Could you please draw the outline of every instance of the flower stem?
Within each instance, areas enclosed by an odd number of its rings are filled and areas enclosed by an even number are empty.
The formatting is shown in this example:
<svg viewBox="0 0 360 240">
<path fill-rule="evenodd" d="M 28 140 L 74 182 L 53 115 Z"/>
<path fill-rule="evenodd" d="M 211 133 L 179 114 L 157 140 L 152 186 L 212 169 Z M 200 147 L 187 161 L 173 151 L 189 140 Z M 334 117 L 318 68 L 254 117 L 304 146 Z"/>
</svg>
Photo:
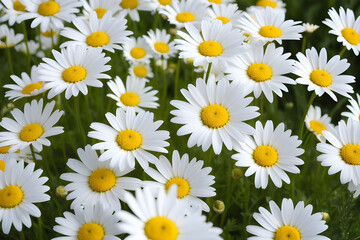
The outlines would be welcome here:
<svg viewBox="0 0 360 240">
<path fill-rule="evenodd" d="M 33 146 L 34 145 L 30 145 L 31 152 L 33 160 L 34 161 L 36 161 L 36 157 L 35 152 Z"/>
<path fill-rule="evenodd" d="M 174 98 L 176 99 L 178 94 L 179 88 L 179 79 L 180 69 L 181 59 L 179 58 L 177 62 L 175 75 L 174 93 Z"/>
<path fill-rule="evenodd" d="M 341 58 L 346 51 L 347 50 L 345 46 L 344 46 L 340 52 L 339 54 L 340 58 Z"/>
<path fill-rule="evenodd" d="M 11 51 L 9 47 L 6 47 L 6 52 L 8 60 L 9 67 L 10 73 L 10 75 L 14 75 L 14 71 L 13 64 L 12 60 Z"/>
<path fill-rule="evenodd" d="M 301 140 L 303 135 L 304 126 L 304 122 L 308 111 L 316 96 L 316 95 L 315 91 L 314 91 L 311 96 L 306 109 L 303 115 L 302 121 L 300 123 L 299 139 Z"/>
<path fill-rule="evenodd" d="M 205 83 L 206 82 L 207 82 L 208 79 L 210 74 L 211 70 L 212 63 L 209 63 L 208 66 L 206 73 Z"/>
<path fill-rule="evenodd" d="M 307 35 L 305 32 L 302 43 L 302 48 L 301 52 L 304 53 L 305 53 L 307 39 Z"/>
<path fill-rule="evenodd" d="M 23 230 L 18 232 L 20 233 L 19 234 L 20 240 L 25 240 L 25 236 Z"/>
<path fill-rule="evenodd" d="M 79 103 L 80 99 L 79 101 L 80 96 L 76 96 L 78 97 L 75 97 L 75 112 L 77 124 L 83 141 L 82 146 L 85 146 L 86 142 L 86 136 L 81 120 L 81 116 Z"/>
<path fill-rule="evenodd" d="M 27 29 L 25 23 L 25 21 L 22 22 L 22 23 L 24 38 L 26 48 L 27 58 L 27 69 L 30 73 L 31 67 L 31 57 L 29 48 L 28 43 L 28 38 Z"/>
</svg>

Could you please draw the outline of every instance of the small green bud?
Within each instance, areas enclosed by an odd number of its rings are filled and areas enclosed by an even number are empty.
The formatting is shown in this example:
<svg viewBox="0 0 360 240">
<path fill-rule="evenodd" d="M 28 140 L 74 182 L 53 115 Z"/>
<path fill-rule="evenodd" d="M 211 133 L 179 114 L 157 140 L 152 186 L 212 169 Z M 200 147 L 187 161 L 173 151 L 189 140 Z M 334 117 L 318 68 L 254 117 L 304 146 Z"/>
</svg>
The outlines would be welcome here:
<svg viewBox="0 0 360 240">
<path fill-rule="evenodd" d="M 326 212 L 321 212 L 322 216 L 322 220 L 326 220 L 324 221 L 329 222 L 330 218 L 329 214 Z"/>
<path fill-rule="evenodd" d="M 232 172 L 232 178 L 235 180 L 240 179 L 243 175 L 243 170 L 240 168 L 237 167 L 233 169 Z"/>
<path fill-rule="evenodd" d="M 216 213 L 220 214 L 224 212 L 225 208 L 225 206 L 224 202 L 220 200 L 216 200 L 213 205 L 213 209 Z"/>
</svg>

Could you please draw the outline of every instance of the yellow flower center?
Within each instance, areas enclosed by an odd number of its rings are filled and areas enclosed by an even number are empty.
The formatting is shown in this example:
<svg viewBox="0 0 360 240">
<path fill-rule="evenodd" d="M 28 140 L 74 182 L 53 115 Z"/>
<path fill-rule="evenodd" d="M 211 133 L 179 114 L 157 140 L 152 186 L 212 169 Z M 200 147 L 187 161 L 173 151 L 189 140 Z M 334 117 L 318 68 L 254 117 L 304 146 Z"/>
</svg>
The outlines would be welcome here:
<svg viewBox="0 0 360 240">
<path fill-rule="evenodd" d="M 265 8 L 266 7 L 268 6 L 272 8 L 276 8 L 277 4 L 275 1 L 269 0 L 259 0 L 256 4 L 256 6 L 260 6 Z"/>
<path fill-rule="evenodd" d="M 286 225 L 277 229 L 275 233 L 275 239 L 273 240 L 301 240 L 301 235 L 299 231 L 295 228 L 291 226 Z"/>
<path fill-rule="evenodd" d="M 139 47 L 135 47 L 131 49 L 130 54 L 133 58 L 138 59 L 139 59 L 143 58 L 146 54 L 146 52 L 144 48 Z"/>
<path fill-rule="evenodd" d="M 219 17 L 216 17 L 216 19 L 222 21 L 223 24 L 225 24 L 231 21 L 230 20 L 230 19 L 226 17 L 221 16 L 217 16 Z"/>
<path fill-rule="evenodd" d="M 3 208 L 12 208 L 18 206 L 22 201 L 24 196 L 23 192 L 20 187 L 19 187 L 15 185 L 10 185 L 0 190 L 0 207 Z"/>
<path fill-rule="evenodd" d="M 198 48 L 200 54 L 204 56 L 215 57 L 219 56 L 223 53 L 223 49 L 219 42 L 213 41 L 205 41 L 201 43 Z"/>
<path fill-rule="evenodd" d="M 60 11 L 60 7 L 58 3 L 55 1 L 49 0 L 51 1 L 47 1 L 40 4 L 38 8 L 38 13 L 43 16 L 53 16 L 59 12 Z"/>
<path fill-rule="evenodd" d="M 55 36 L 56 35 L 56 31 L 52 30 L 51 31 L 43 32 L 41 32 L 41 34 L 42 36 L 50 38 L 51 36 Z"/>
<path fill-rule="evenodd" d="M 122 0 L 121 4 L 120 4 L 122 8 L 127 9 L 135 9 L 138 5 L 138 1 L 136 0 Z"/>
<path fill-rule="evenodd" d="M 31 83 L 27 85 L 23 88 L 21 92 L 23 93 L 21 94 L 30 94 L 35 90 L 40 90 L 42 87 L 42 82 L 39 82 L 35 83 Z"/>
<path fill-rule="evenodd" d="M 96 223 L 87 223 L 83 225 L 79 230 L 77 237 L 78 240 L 101 240 L 104 238 L 105 234 L 104 230 L 102 226 Z"/>
<path fill-rule="evenodd" d="M 158 0 L 158 1 L 160 4 L 166 6 L 164 5 L 168 5 L 171 4 L 172 0 Z"/>
<path fill-rule="evenodd" d="M 97 192 L 105 192 L 111 189 L 115 186 L 116 182 L 116 177 L 113 171 L 109 169 L 105 168 L 99 168 L 101 169 L 97 169 L 92 172 L 89 178 L 89 185 L 91 189 Z"/>
<path fill-rule="evenodd" d="M 347 144 L 343 146 L 340 151 L 340 155 L 343 161 L 348 164 L 353 165 L 360 165 L 360 145 L 354 144 Z"/>
<path fill-rule="evenodd" d="M 341 32 L 343 37 L 351 44 L 354 45 L 358 45 L 360 42 L 360 36 L 354 29 L 350 28 L 344 28 Z"/>
<path fill-rule="evenodd" d="M 217 104 L 212 104 L 208 106 L 203 108 L 201 113 L 201 117 L 202 123 L 210 128 L 216 129 L 225 126 L 229 121 L 230 116 L 229 115 L 228 111 L 222 106 Z"/>
<path fill-rule="evenodd" d="M 13 6 L 14 10 L 24 12 L 26 11 L 26 7 L 18 0 L 16 0 L 15 2 L 14 0 Z"/>
<path fill-rule="evenodd" d="M 84 80 L 87 74 L 86 70 L 83 67 L 79 66 L 72 66 L 68 68 L 62 73 L 62 77 L 64 81 L 70 83 L 75 83 Z"/>
<path fill-rule="evenodd" d="M 127 92 L 123 94 L 122 94 L 120 98 L 121 102 L 126 106 L 128 106 L 132 107 L 136 106 L 140 103 L 140 99 L 138 95 L 136 93 L 132 92 Z"/>
<path fill-rule="evenodd" d="M 143 66 L 135 66 L 133 70 L 135 75 L 140 78 L 142 78 L 146 77 L 148 73 L 147 69 Z"/>
<path fill-rule="evenodd" d="M 253 158 L 255 162 L 259 165 L 263 167 L 270 167 L 274 165 L 278 160 L 278 156 L 277 152 L 273 147 L 265 145 L 260 145 L 262 146 L 258 146 L 253 153 Z"/>
<path fill-rule="evenodd" d="M 274 26 L 270 26 L 268 25 L 260 28 L 259 33 L 262 36 L 268 38 L 278 38 L 282 36 L 282 31 L 278 28 Z"/>
<path fill-rule="evenodd" d="M 178 189 L 177 196 L 178 198 L 182 198 L 188 195 L 190 191 L 190 186 L 187 180 L 186 180 L 182 178 L 177 177 L 170 179 L 165 185 L 165 189 L 167 193 L 168 191 L 173 184 L 176 184 L 177 186 L 177 191 Z"/>
<path fill-rule="evenodd" d="M 154 45 L 155 50 L 158 52 L 163 53 L 167 53 L 169 52 L 169 48 L 168 44 L 167 44 L 163 42 L 156 42 Z"/>
<path fill-rule="evenodd" d="M 104 32 L 95 32 L 91 34 L 87 37 L 87 38 L 86 42 L 88 46 L 95 47 L 100 47 L 108 44 L 110 40 L 109 36 Z"/>
<path fill-rule="evenodd" d="M 209 2 L 217 4 L 221 4 L 222 2 L 222 0 L 208 0 Z"/>
<path fill-rule="evenodd" d="M 4 154 L 8 153 L 8 152 L 10 148 L 10 146 L 3 146 L 5 147 L 0 147 L 0 154 Z"/>
<path fill-rule="evenodd" d="M 4 160 L 0 160 L 0 171 L 5 172 L 5 161 Z"/>
<path fill-rule="evenodd" d="M 97 8 L 93 10 L 97 13 L 97 15 L 98 19 L 102 19 L 104 15 L 107 11 L 106 9 L 102 8 Z"/>
<path fill-rule="evenodd" d="M 146 222 L 145 227 L 145 234 L 148 239 L 155 240 L 175 240 L 178 238 L 179 232 L 178 234 L 178 229 L 174 222 L 169 219 L 165 217 L 158 216 L 152 218 Z"/>
<path fill-rule="evenodd" d="M 324 130 L 328 130 L 327 129 L 325 126 L 325 125 L 320 122 L 315 120 L 311 120 L 310 123 L 310 129 L 311 129 L 318 134 L 322 135 L 322 131 Z"/>
<path fill-rule="evenodd" d="M 195 20 L 195 16 L 192 13 L 188 12 L 183 12 L 178 14 L 177 13 L 176 20 L 179 22 L 183 23 L 187 22 L 191 22 Z"/>
<path fill-rule="evenodd" d="M 141 147 L 142 143 L 142 138 L 140 134 L 136 131 L 132 130 L 122 130 L 118 135 L 116 140 L 118 144 L 123 150 L 130 151 L 136 150 L 137 148 Z"/>
<path fill-rule="evenodd" d="M 332 83 L 332 78 L 328 72 L 321 70 L 314 70 L 310 75 L 310 80 L 315 84 L 322 87 L 327 87 L 331 85 Z"/>
<path fill-rule="evenodd" d="M 36 140 L 40 137 L 41 137 L 44 132 L 42 126 L 36 123 L 33 123 L 26 125 L 21 131 L 19 135 L 20 139 L 23 141 L 27 142 L 31 142 Z"/>
<path fill-rule="evenodd" d="M 249 78 L 257 82 L 263 82 L 271 79 L 272 77 L 272 70 L 267 64 L 259 63 L 254 63 L 250 65 L 247 71 L 247 76 L 248 74 Z"/>
</svg>

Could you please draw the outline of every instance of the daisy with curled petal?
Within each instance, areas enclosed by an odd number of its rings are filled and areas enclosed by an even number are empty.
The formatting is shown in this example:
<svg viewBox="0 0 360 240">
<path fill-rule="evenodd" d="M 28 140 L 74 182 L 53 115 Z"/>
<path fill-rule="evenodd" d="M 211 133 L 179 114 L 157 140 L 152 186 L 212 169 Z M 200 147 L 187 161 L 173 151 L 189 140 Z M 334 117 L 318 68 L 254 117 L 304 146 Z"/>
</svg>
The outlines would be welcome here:
<svg viewBox="0 0 360 240">
<path fill-rule="evenodd" d="M 24 36 L 23 34 L 15 34 L 15 33 L 14 29 L 8 27 L 7 25 L 3 24 L 4 25 L 0 25 L 0 49 L 5 48 L 10 48 L 15 46 L 21 42 L 23 40 Z"/>
<path fill-rule="evenodd" d="M 333 7 L 328 12 L 331 19 L 326 19 L 322 22 L 331 28 L 329 32 L 330 34 L 337 35 L 337 41 L 342 43 L 348 50 L 352 49 L 355 55 L 358 56 L 360 51 L 360 17 L 355 18 L 353 10 L 349 9 L 345 11 L 343 7 L 339 8 L 339 15 Z"/>
<path fill-rule="evenodd" d="M 10 112 L 15 120 L 6 117 L 0 122 L 0 126 L 9 131 L 7 132 L 0 132 L 0 147 L 5 146 L 11 146 L 8 152 L 15 152 L 20 149 L 21 150 L 31 145 L 40 153 L 43 145 L 50 146 L 51 144 L 47 137 L 60 134 L 64 132 L 63 127 L 55 126 L 57 127 L 52 126 L 57 123 L 64 112 L 57 110 L 52 113 L 52 111 L 55 105 L 55 101 L 46 104 L 43 110 L 43 99 L 40 99 L 40 101 L 32 100 L 31 103 L 26 103 L 24 107 L 24 112 L 16 108 Z"/>
<path fill-rule="evenodd" d="M 118 215 L 114 213 L 114 209 L 105 207 L 101 204 L 97 204 L 94 206 L 85 206 L 84 208 L 80 207 L 74 209 L 74 214 L 70 212 L 64 212 L 64 217 L 59 217 L 55 218 L 55 222 L 58 224 L 53 227 L 54 232 L 55 231 L 65 236 L 62 237 L 51 238 L 54 240 L 66 239 L 69 240 L 93 240 L 97 239 L 108 240 L 121 240 L 116 236 L 122 234 L 118 226 L 119 219 Z"/>
<path fill-rule="evenodd" d="M 2 223 L 2 231 L 6 234 L 8 234 L 13 224 L 17 231 L 22 231 L 22 224 L 29 228 L 31 227 L 31 220 L 30 215 L 36 217 L 40 217 L 41 213 L 38 207 L 34 203 L 44 202 L 50 200 L 50 196 L 44 193 L 51 189 L 44 184 L 49 179 L 46 177 L 40 177 L 43 171 L 40 168 L 34 171 L 35 163 L 30 163 L 24 168 L 24 161 L 8 161 L 5 166 L 5 172 L 0 171 L 0 220 Z"/>
<path fill-rule="evenodd" d="M 133 78 L 137 78 L 144 79 L 147 83 L 149 80 L 147 79 L 151 78 L 150 79 L 154 77 L 154 75 L 152 71 L 151 66 L 149 62 L 130 62 L 129 73 Z"/>
<path fill-rule="evenodd" d="M 253 217 L 261 226 L 250 225 L 246 227 L 247 232 L 256 235 L 247 239 L 274 240 L 272 239 L 281 240 L 289 239 L 296 240 L 310 240 L 314 239 L 319 240 L 331 240 L 327 237 L 319 235 L 328 228 L 325 220 L 322 220 L 322 213 L 316 213 L 312 214 L 313 206 L 309 204 L 305 206 L 303 201 L 298 202 L 294 208 L 293 200 L 283 198 L 281 206 L 281 210 L 274 201 L 269 201 L 270 211 L 262 207 L 258 208 L 260 213 L 254 213 Z"/>
<path fill-rule="evenodd" d="M 216 83 L 213 75 L 206 84 L 200 77 L 196 81 L 196 86 L 189 84 L 187 90 L 182 88 L 181 92 L 188 102 L 173 100 L 169 103 L 178 109 L 169 112 L 174 116 L 171 120 L 171 122 L 184 125 L 177 131 L 177 135 L 181 136 L 189 134 L 188 147 L 193 147 L 194 145 L 201 146 L 203 151 L 207 151 L 212 144 L 215 154 L 221 154 L 222 146 L 224 144 L 228 150 L 232 150 L 234 145 L 239 141 L 243 140 L 244 134 L 252 134 L 254 130 L 252 127 L 244 122 L 259 116 L 258 107 L 252 106 L 247 106 L 252 102 L 252 97 L 245 97 L 248 93 L 243 90 L 238 84 L 223 79 Z"/>
<path fill-rule="evenodd" d="M 71 208 L 74 209 L 82 205 L 87 206 L 95 205 L 96 203 L 100 203 L 105 207 L 109 206 L 113 209 L 120 210 L 121 207 L 119 199 L 124 200 L 124 195 L 126 190 L 134 190 L 142 185 L 140 179 L 129 177 L 125 177 L 125 175 L 133 170 L 128 168 L 121 171 L 117 167 L 110 167 L 110 161 L 99 161 L 96 151 L 92 149 L 90 145 L 86 145 L 84 149 L 78 148 L 77 152 L 80 158 L 80 161 L 75 159 L 70 158 L 67 163 L 68 167 L 77 173 L 65 173 L 60 176 L 61 179 L 71 182 L 64 187 L 66 191 L 70 192 L 67 196 L 66 200 L 74 200 L 71 204 Z"/>
<path fill-rule="evenodd" d="M 253 175 L 255 172 L 255 187 L 265 189 L 268 184 L 269 175 L 276 187 L 282 187 L 282 180 L 288 184 L 290 183 L 290 179 L 285 172 L 300 173 L 299 168 L 295 165 L 301 165 L 305 163 L 297 156 L 304 154 L 304 150 L 299 147 L 302 142 L 297 136 L 291 136 L 291 130 L 285 130 L 285 126 L 284 123 L 279 124 L 275 129 L 272 121 L 268 120 L 264 127 L 259 120 L 256 123 L 255 132 L 252 136 L 247 138 L 244 142 L 240 142 L 240 146 L 235 149 L 239 152 L 236 154 L 232 155 L 232 158 L 237 161 L 234 165 L 242 167 L 249 167 L 245 173 L 246 177 Z"/>
<path fill-rule="evenodd" d="M 115 100 L 117 104 L 117 106 L 122 108 L 126 111 L 129 108 L 133 108 L 137 112 L 142 111 L 142 108 L 156 108 L 160 105 L 155 101 L 158 101 L 158 97 L 155 95 L 159 92 L 156 90 L 150 90 L 153 88 L 149 86 L 146 87 L 146 79 L 141 79 L 134 77 L 128 76 L 126 80 L 126 88 L 119 76 L 116 76 L 115 81 L 108 81 L 107 83 L 109 87 L 113 93 L 111 94 L 107 94 L 107 96 Z"/>
<path fill-rule="evenodd" d="M 353 194 L 353 198 L 357 198 L 360 194 L 360 185 L 356 185 L 351 181 L 350 181 L 348 186 L 348 190 L 351 192 L 353 192 L 354 196 Z"/>
<path fill-rule="evenodd" d="M 348 69 L 350 65 L 346 59 L 340 59 L 339 55 L 334 56 L 328 62 L 327 57 L 327 52 L 325 48 L 321 48 L 320 55 L 313 46 L 311 49 L 306 49 L 306 56 L 300 52 L 296 54 L 298 61 L 295 62 L 295 70 L 293 73 L 300 77 L 295 81 L 300 84 L 308 85 L 308 91 L 315 91 L 316 95 L 321 96 L 326 93 L 335 101 L 337 101 L 337 96 L 333 93 L 335 92 L 346 97 L 350 97 L 349 93 L 353 93 L 353 88 L 348 84 L 355 82 L 355 78 L 353 76 L 345 75 L 339 75 Z"/>
<path fill-rule="evenodd" d="M 203 20 L 201 23 L 201 30 L 197 29 L 192 23 L 185 23 L 185 28 L 188 33 L 180 31 L 177 34 L 184 39 L 176 39 L 177 44 L 176 46 L 180 51 L 180 58 L 194 58 L 194 66 L 205 65 L 208 63 L 213 63 L 213 65 L 220 65 L 224 67 L 230 62 L 239 54 L 244 52 L 247 48 L 247 45 L 242 42 L 245 38 L 239 30 L 232 28 L 232 23 L 224 24 L 219 20 L 212 21 L 208 20 Z"/>
<path fill-rule="evenodd" d="M 167 153 L 166 147 L 170 145 L 166 141 L 170 137 L 168 131 L 158 130 L 158 129 L 164 121 L 154 121 L 154 113 L 142 111 L 136 115 L 134 108 L 128 108 L 126 112 L 122 109 L 118 108 L 115 116 L 111 113 L 106 113 L 105 115 L 111 126 L 95 122 L 89 126 L 95 131 L 90 131 L 87 135 L 91 138 L 101 140 L 101 142 L 97 143 L 92 146 L 93 149 L 102 150 L 106 151 L 99 156 L 99 161 L 105 161 L 110 159 L 110 166 L 113 167 L 118 165 L 121 172 L 129 167 L 134 168 L 135 166 L 135 159 L 138 161 L 142 168 L 148 167 L 148 162 L 154 163 L 158 160 L 155 156 L 147 151 L 151 151 Z"/>
<path fill-rule="evenodd" d="M 276 48 L 274 43 L 271 43 L 264 47 L 264 43 L 260 42 L 252 42 L 250 50 L 244 54 L 243 54 L 234 60 L 225 71 L 228 75 L 228 79 L 235 81 L 248 91 L 253 92 L 255 98 L 259 98 L 262 91 L 269 102 L 273 102 L 273 92 L 282 98 L 282 91 L 288 92 L 288 90 L 285 84 L 289 84 L 296 85 L 295 81 L 285 75 L 293 72 L 294 70 L 293 63 L 294 65 L 294 60 L 288 59 L 291 54 L 289 53 L 283 53 L 283 47 Z"/>
<path fill-rule="evenodd" d="M 123 53 L 126 60 L 132 62 L 140 62 L 138 61 L 144 62 L 148 61 L 152 56 L 151 51 L 148 45 L 143 37 L 136 38 L 132 37 L 131 37 L 124 43 L 123 48 Z"/>
<path fill-rule="evenodd" d="M 351 111 L 349 112 L 342 112 L 341 115 L 353 120 L 358 121 L 360 120 L 360 96 L 357 92 L 356 96 L 357 98 L 357 102 L 355 99 L 351 98 L 348 100 L 350 104 L 351 105 L 347 105 L 347 108 Z"/>
<path fill-rule="evenodd" d="M 140 21 L 140 19 L 138 11 L 152 11 L 156 9 L 157 4 L 151 1 L 147 0 L 122 0 L 120 4 L 121 12 L 121 14 L 126 13 L 133 21 L 138 22 Z"/>
<path fill-rule="evenodd" d="M 26 12 L 26 8 L 21 1 L 17 0 L 2 0 L 1 2 L 4 6 L 3 10 L 3 14 L 0 18 L 0 22 L 3 22 L 8 21 L 9 25 L 12 26 L 16 21 L 18 24 L 18 17 L 25 12 Z M 1 6 L 0 8 L 1 10 Z"/>
<path fill-rule="evenodd" d="M 189 163 L 189 156 L 185 153 L 181 158 L 178 151 L 174 150 L 172 155 L 172 159 L 171 163 L 166 157 L 161 155 L 159 159 L 155 164 L 157 171 L 149 167 L 144 171 L 158 183 L 153 185 L 163 188 L 167 193 L 171 186 L 175 184 L 177 185 L 177 198 L 188 202 L 189 207 L 200 207 L 204 211 L 209 212 L 209 206 L 199 197 L 212 197 L 216 195 L 215 190 L 211 185 L 215 183 L 214 176 L 208 174 L 213 170 L 209 167 L 203 168 L 203 160 L 197 160 L 194 157 Z"/>
<path fill-rule="evenodd" d="M 127 20 L 122 17 L 118 18 L 112 17 L 110 12 L 106 13 L 101 19 L 98 19 L 96 12 L 90 12 L 89 20 L 79 17 L 74 19 L 73 23 L 78 30 L 71 28 L 67 27 L 59 33 L 61 35 L 74 41 L 68 41 L 63 43 L 60 47 L 64 47 L 72 45 L 80 45 L 88 47 L 96 48 L 100 48 L 114 53 L 114 49 L 122 49 L 121 44 L 125 43 L 128 39 L 127 35 L 128 36 L 132 34 L 132 32 L 126 30 L 126 24 Z"/>
<path fill-rule="evenodd" d="M 103 73 L 111 69 L 110 65 L 105 64 L 110 61 L 110 57 L 105 57 L 105 53 L 102 53 L 102 48 L 87 48 L 84 46 L 73 45 L 66 48 L 61 49 L 61 52 L 54 50 L 52 52 L 56 60 L 45 58 L 41 59 L 46 63 L 41 63 L 38 68 L 39 80 L 47 83 L 47 86 L 50 90 L 48 94 L 48 98 L 52 98 L 57 95 L 65 91 L 65 98 L 68 99 L 72 96 L 76 97 L 78 95 L 79 91 L 85 95 L 87 95 L 88 91 L 87 86 L 98 87 L 102 87 L 103 85 L 99 79 L 109 79 L 112 77 Z"/>
<path fill-rule="evenodd" d="M 304 23 L 302 24 L 304 27 L 306 32 L 308 33 L 312 33 L 316 31 L 319 27 L 319 26 L 314 24 L 308 23 Z"/>
<path fill-rule="evenodd" d="M 212 8 L 208 8 L 208 15 L 206 18 L 213 20 L 216 19 L 222 21 L 223 24 L 226 24 L 230 22 L 234 28 L 237 28 L 238 21 L 241 16 L 242 12 L 238 10 L 238 8 L 237 4 L 216 4 L 212 5 Z"/>
<path fill-rule="evenodd" d="M 99 0 L 90 0 L 89 2 L 85 0 L 81 0 L 84 10 L 84 12 L 83 10 L 85 16 L 89 16 L 92 11 L 95 11 L 99 19 L 103 18 L 104 14 L 111 11 L 111 14 L 114 18 L 114 15 L 118 13 L 119 10 L 120 12 L 120 8 L 119 3 L 120 5 L 121 0 L 105 0 L 107 1 Z"/>
<path fill-rule="evenodd" d="M 312 132 L 315 134 L 319 141 L 324 142 L 326 141 L 325 137 L 321 134 L 323 130 L 327 130 L 329 126 L 334 127 L 331 123 L 331 118 L 326 114 L 322 115 L 321 112 L 321 108 L 317 106 L 314 107 L 311 105 L 306 115 L 305 120 L 306 127 Z"/>
<path fill-rule="evenodd" d="M 167 33 L 165 29 L 161 30 L 159 29 L 155 29 L 155 31 L 151 30 L 147 31 L 148 36 L 144 36 L 144 38 L 152 50 L 155 55 L 156 58 L 160 58 L 162 57 L 165 59 L 167 59 L 174 56 L 177 52 L 174 41 L 170 41 L 171 36 Z"/>
</svg>

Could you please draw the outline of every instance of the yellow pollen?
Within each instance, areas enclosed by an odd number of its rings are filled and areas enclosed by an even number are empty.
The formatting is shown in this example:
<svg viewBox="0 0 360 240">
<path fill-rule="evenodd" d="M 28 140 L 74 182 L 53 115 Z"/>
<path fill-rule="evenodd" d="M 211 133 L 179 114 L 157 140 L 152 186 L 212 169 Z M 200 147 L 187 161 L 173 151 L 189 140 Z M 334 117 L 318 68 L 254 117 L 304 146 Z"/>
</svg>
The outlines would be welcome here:
<svg viewBox="0 0 360 240">
<path fill-rule="evenodd" d="M 13 6 L 14 10 L 24 12 L 26 11 L 26 7 L 18 0 L 16 0 L 15 2 L 14 0 Z"/>
<path fill-rule="evenodd" d="M 18 206 L 22 201 L 24 196 L 23 192 L 20 187 L 19 187 L 15 185 L 10 185 L 0 190 L 0 207 L 3 208 L 12 208 Z"/>
<path fill-rule="evenodd" d="M 121 102 L 126 106 L 128 106 L 132 107 L 136 106 L 140 103 L 140 99 L 138 95 L 136 93 L 132 92 L 127 92 L 123 94 L 122 94 L 120 98 Z"/>
<path fill-rule="evenodd" d="M 230 20 L 230 19 L 226 17 L 220 16 L 216 17 L 215 19 L 222 21 L 223 24 L 225 24 L 231 21 Z"/>
<path fill-rule="evenodd" d="M 254 63 L 250 65 L 247 71 L 247 76 L 248 74 L 249 78 L 257 82 L 262 82 L 270 80 L 272 77 L 272 70 L 267 64 L 259 63 Z"/>
<path fill-rule="evenodd" d="M 23 88 L 21 92 L 23 93 L 21 94 L 30 94 L 35 90 L 40 90 L 42 87 L 42 82 L 37 82 L 35 83 L 31 83 L 27 85 Z"/>
<path fill-rule="evenodd" d="M 4 160 L 0 160 L 0 171 L 5 172 L 5 161 Z"/>
<path fill-rule="evenodd" d="M 41 137 L 44 132 L 42 126 L 36 123 L 33 123 L 26 125 L 21 131 L 19 135 L 20 139 L 23 141 L 27 142 L 31 142 L 36 140 L 40 137 Z"/>
<path fill-rule="evenodd" d="M 221 45 L 221 44 L 215 41 L 205 41 L 201 43 L 198 48 L 200 54 L 204 56 L 215 57 L 219 56 L 223 53 L 223 49 Z"/>
<path fill-rule="evenodd" d="M 360 115 L 359 113 L 358 119 L 360 120 Z"/>
<path fill-rule="evenodd" d="M 89 185 L 91 189 L 97 192 L 105 192 L 111 189 L 115 186 L 116 182 L 116 177 L 113 171 L 109 169 L 105 168 L 100 168 L 95 170 L 91 173 L 91 174 L 89 178 Z"/>
<path fill-rule="evenodd" d="M 158 0 L 158 1 L 160 4 L 166 6 L 164 5 L 168 5 L 171 4 L 172 0 Z"/>
<path fill-rule="evenodd" d="M 274 240 L 301 240 L 301 235 L 299 231 L 295 228 L 291 226 L 286 225 L 277 229 L 275 233 L 275 237 Z"/>
<path fill-rule="evenodd" d="M 62 77 L 64 81 L 70 83 L 75 83 L 84 80 L 87 74 L 86 70 L 83 67 L 79 66 L 72 66 L 68 68 L 62 73 Z"/>
<path fill-rule="evenodd" d="M 102 8 L 97 8 L 93 10 L 97 13 L 97 15 L 98 19 L 102 19 L 104 15 L 107 11 L 106 9 Z"/>
<path fill-rule="evenodd" d="M 127 151 L 131 151 L 135 150 L 140 147 L 141 147 L 142 143 L 142 138 L 140 134 L 136 131 L 132 130 L 122 130 L 118 135 L 116 140 L 118 144 L 123 150 Z"/>
<path fill-rule="evenodd" d="M 143 66 L 138 66 L 134 67 L 133 71 L 136 76 L 140 78 L 142 78 L 146 77 L 148 73 L 147 69 Z"/>
<path fill-rule="evenodd" d="M 178 234 L 178 229 L 174 222 L 169 219 L 165 217 L 158 216 L 152 218 L 146 222 L 144 231 L 147 238 L 147 239 L 156 240 L 175 240 L 178 238 L 179 232 Z"/>
<path fill-rule="evenodd" d="M 275 1 L 269 0 L 259 0 L 256 4 L 256 6 L 267 7 L 267 6 L 272 8 L 276 8 L 277 4 Z"/>
<path fill-rule="evenodd" d="M 87 223 L 83 225 L 81 225 L 83 226 L 79 229 L 77 237 L 78 240 L 101 240 L 103 239 L 105 235 L 104 228 L 100 225 L 96 223 Z"/>
<path fill-rule="evenodd" d="M 310 129 L 311 129 L 318 134 L 322 135 L 322 131 L 324 130 L 328 130 L 327 129 L 324 124 L 320 122 L 315 120 L 311 120 L 310 123 Z"/>
<path fill-rule="evenodd" d="M 169 48 L 168 44 L 167 44 L 163 42 L 156 42 L 154 45 L 155 50 L 160 53 L 167 53 L 169 52 Z"/>
<path fill-rule="evenodd" d="M 122 8 L 127 9 L 135 9 L 138 5 L 138 1 L 136 0 L 122 0 L 121 4 L 120 4 Z"/>
<path fill-rule="evenodd" d="M 314 70 L 310 75 L 310 80 L 315 84 L 322 87 L 327 87 L 331 85 L 332 83 L 332 78 L 328 72 L 321 70 Z"/>
<path fill-rule="evenodd" d="M 4 154 L 8 153 L 8 152 L 10 148 L 10 146 L 3 146 L 5 147 L 0 147 L 0 154 Z"/>
<path fill-rule="evenodd" d="M 260 145 L 262 146 L 258 146 L 253 153 L 253 158 L 255 162 L 259 165 L 263 167 L 270 167 L 274 165 L 278 160 L 278 156 L 277 152 L 273 147 L 265 145 Z"/>
<path fill-rule="evenodd" d="M 222 0 L 208 0 L 209 2 L 217 4 L 221 4 L 222 2 Z"/>
<path fill-rule="evenodd" d="M 177 13 L 176 20 L 179 22 L 183 23 L 187 22 L 191 22 L 195 20 L 195 16 L 192 13 L 188 12 L 183 12 L 178 14 Z"/>
<path fill-rule="evenodd" d="M 55 36 L 56 35 L 56 31 L 52 30 L 51 31 L 43 32 L 41 32 L 41 34 L 42 36 L 50 38 L 51 36 Z"/>
<path fill-rule="evenodd" d="M 110 40 L 109 36 L 104 32 L 94 32 L 87 37 L 86 42 L 88 46 L 95 47 L 100 47 L 108 44 Z"/>
<path fill-rule="evenodd" d="M 177 185 L 177 189 L 178 191 L 177 196 L 178 198 L 182 198 L 186 196 L 190 193 L 190 187 L 188 181 L 182 178 L 177 177 L 170 179 L 165 185 L 165 189 L 167 193 L 168 191 L 173 184 L 175 184 Z"/>
<path fill-rule="evenodd" d="M 131 49 L 130 54 L 133 58 L 138 59 L 139 59 L 143 58 L 146 54 L 146 52 L 144 48 L 139 47 L 135 47 Z"/>
<path fill-rule="evenodd" d="M 360 165 L 360 145 L 354 144 L 347 144 L 343 146 L 340 151 L 340 155 L 343 161 L 346 163 L 350 165 Z"/>
<path fill-rule="evenodd" d="M 357 33 L 354 29 L 350 28 L 344 28 L 341 32 L 342 36 L 351 44 L 354 45 L 358 45 L 360 42 L 360 37 L 359 33 Z"/>
<path fill-rule="evenodd" d="M 53 16 L 59 12 L 60 11 L 60 7 L 58 3 L 55 1 L 49 0 L 51 1 L 47 1 L 40 4 L 38 8 L 38 13 L 43 16 Z"/>
<path fill-rule="evenodd" d="M 212 104 L 208 106 L 203 108 L 201 113 L 201 117 L 202 123 L 210 128 L 216 129 L 225 126 L 229 121 L 230 116 L 229 115 L 228 111 L 222 106 L 217 104 Z"/>
<path fill-rule="evenodd" d="M 264 26 L 260 28 L 259 33 L 262 36 L 268 38 L 278 38 L 282 36 L 282 31 L 278 28 L 274 26 Z"/>
</svg>

